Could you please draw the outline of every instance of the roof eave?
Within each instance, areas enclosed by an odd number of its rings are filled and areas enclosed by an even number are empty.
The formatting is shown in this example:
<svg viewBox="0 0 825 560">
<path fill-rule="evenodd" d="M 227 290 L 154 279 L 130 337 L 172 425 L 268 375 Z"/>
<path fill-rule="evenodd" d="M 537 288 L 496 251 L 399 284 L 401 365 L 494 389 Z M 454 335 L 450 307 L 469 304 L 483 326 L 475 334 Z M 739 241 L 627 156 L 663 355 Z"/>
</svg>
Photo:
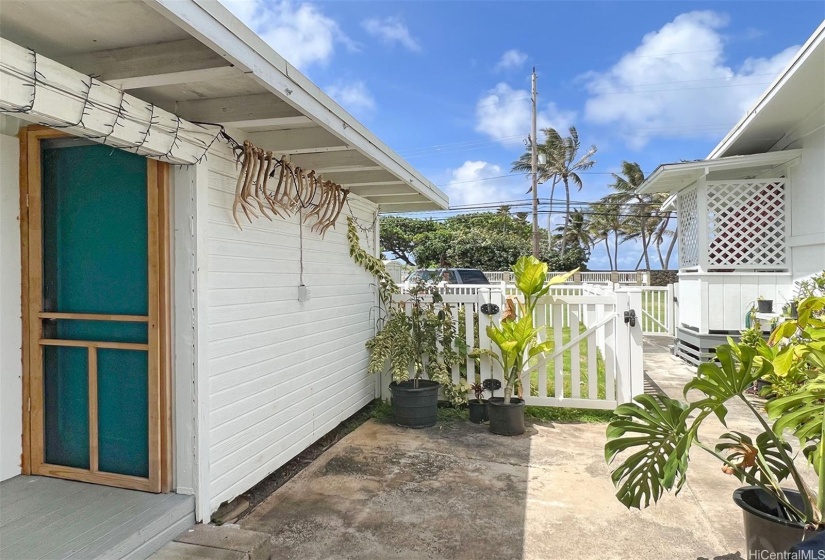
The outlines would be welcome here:
<svg viewBox="0 0 825 560">
<path fill-rule="evenodd" d="M 200 0 L 142 0 L 147 4 L 194 37 L 218 52 L 277 97 L 291 105 L 313 120 L 316 124 L 342 139 L 402 181 L 427 201 L 421 209 L 446 209 L 450 205 L 446 194 L 428 180 L 279 55 L 274 50 L 219 3 Z"/>
<path fill-rule="evenodd" d="M 747 170 L 755 167 L 769 165 L 783 165 L 800 156 L 803 151 L 800 149 L 788 150 L 743 156 L 732 156 L 725 158 L 709 159 L 692 162 L 662 164 L 655 169 L 636 191 L 641 194 L 666 193 L 678 192 L 688 187 L 702 177 L 713 171 L 736 169 Z M 668 180 L 673 184 L 666 184 Z"/>
<path fill-rule="evenodd" d="M 738 122 L 714 148 L 707 157 L 708 160 L 717 159 L 724 156 L 733 144 L 745 133 L 753 120 L 771 101 L 782 86 L 792 77 L 818 45 L 825 39 L 825 19 L 809 38 L 786 67 Z"/>
</svg>

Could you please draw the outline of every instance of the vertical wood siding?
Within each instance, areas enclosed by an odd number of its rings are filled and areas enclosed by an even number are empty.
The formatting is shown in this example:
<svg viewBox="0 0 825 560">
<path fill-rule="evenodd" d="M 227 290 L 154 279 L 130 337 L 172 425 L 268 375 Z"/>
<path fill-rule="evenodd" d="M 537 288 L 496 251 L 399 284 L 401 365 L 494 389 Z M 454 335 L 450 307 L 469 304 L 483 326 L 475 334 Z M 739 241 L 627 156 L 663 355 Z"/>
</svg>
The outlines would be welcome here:
<svg viewBox="0 0 825 560">
<path fill-rule="evenodd" d="M 324 239 L 303 225 L 304 284 L 309 288 L 310 300 L 299 304 L 300 262 L 298 217 L 242 222 L 243 232 L 236 227 L 231 212 L 237 170 L 228 153 L 209 155 L 208 278 L 210 505 L 212 510 L 253 486 L 373 399 L 375 380 L 366 373 L 368 354 L 364 345 L 373 334 L 372 313 L 377 299 L 373 279 L 350 259 L 346 237 L 346 206 L 335 228 L 329 230 Z M 351 199 L 352 210 L 364 224 L 371 224 L 376 207 L 366 200 Z M 362 245 L 375 251 L 375 241 L 362 234 Z"/>
</svg>

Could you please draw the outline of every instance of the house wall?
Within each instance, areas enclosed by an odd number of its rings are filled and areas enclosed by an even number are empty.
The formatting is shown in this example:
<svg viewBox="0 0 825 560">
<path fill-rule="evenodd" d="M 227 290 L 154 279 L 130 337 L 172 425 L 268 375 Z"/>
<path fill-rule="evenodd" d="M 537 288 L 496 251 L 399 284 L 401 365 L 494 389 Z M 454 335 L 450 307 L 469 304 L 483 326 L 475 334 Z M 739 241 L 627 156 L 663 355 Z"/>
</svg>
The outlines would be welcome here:
<svg viewBox="0 0 825 560">
<path fill-rule="evenodd" d="M 19 126 L 19 120 L 0 115 L 0 481 L 21 473 L 22 436 L 22 361 L 21 274 L 20 237 L 19 142 L 16 136 Z"/>
<path fill-rule="evenodd" d="M 373 278 L 350 259 L 346 237 L 346 206 L 335 228 L 328 231 L 324 239 L 310 230 L 309 224 L 300 227 L 298 217 L 242 221 L 242 232 L 234 222 L 231 209 L 238 170 L 228 149 L 208 157 L 208 201 L 205 244 L 206 263 L 198 263 L 199 271 L 205 264 L 208 287 L 201 305 L 205 308 L 208 344 L 205 359 L 208 369 L 208 426 L 209 512 L 256 484 L 375 397 L 375 380 L 366 373 L 368 354 L 364 345 L 373 336 L 374 314 L 377 299 Z M 362 224 L 372 224 L 378 207 L 365 200 L 351 197 L 351 207 Z M 302 262 L 303 281 L 310 293 L 309 301 L 298 301 Z M 361 233 L 363 245 L 376 252 L 376 238 Z M 197 321 L 203 329 L 204 316 Z"/>
<path fill-rule="evenodd" d="M 774 311 L 781 312 L 782 306 L 792 297 L 792 282 L 788 273 L 777 274 L 761 273 L 680 273 L 679 280 L 680 325 L 694 329 L 703 334 L 726 331 L 739 331 L 745 329 L 745 315 L 760 297 L 774 300 Z"/>
<path fill-rule="evenodd" d="M 791 250 L 792 276 L 795 281 L 825 269 L 825 193 L 825 125 L 795 141 L 787 148 L 803 148 L 803 153 L 798 163 L 789 169 L 791 194 L 791 213 L 789 239 Z"/>
</svg>

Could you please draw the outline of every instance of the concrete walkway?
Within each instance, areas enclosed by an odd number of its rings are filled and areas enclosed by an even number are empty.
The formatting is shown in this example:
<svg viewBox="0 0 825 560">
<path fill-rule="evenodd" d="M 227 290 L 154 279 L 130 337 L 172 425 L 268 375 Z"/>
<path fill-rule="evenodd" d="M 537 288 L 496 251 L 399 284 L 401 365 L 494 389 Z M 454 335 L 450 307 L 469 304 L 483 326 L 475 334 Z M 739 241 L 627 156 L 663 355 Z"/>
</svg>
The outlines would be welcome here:
<svg viewBox="0 0 825 560">
<path fill-rule="evenodd" d="M 731 494 L 740 482 L 722 474 L 718 463 L 694 450 L 690 482 L 678 497 L 667 496 L 660 504 L 643 511 L 628 511 L 616 500 L 603 454 L 605 424 L 532 424 L 524 436 L 510 438 L 491 435 L 486 427 L 463 422 L 443 423 L 431 429 L 410 430 L 370 421 L 342 440 L 243 519 L 241 527 L 270 534 L 273 558 L 298 559 L 461 559 L 496 558 L 519 559 L 744 559 L 740 510 L 732 503 Z M 653 382 L 674 397 L 693 371 L 667 354 L 664 348 L 651 347 L 646 368 Z M 731 411 L 731 428 L 753 428 L 743 407 Z"/>
</svg>

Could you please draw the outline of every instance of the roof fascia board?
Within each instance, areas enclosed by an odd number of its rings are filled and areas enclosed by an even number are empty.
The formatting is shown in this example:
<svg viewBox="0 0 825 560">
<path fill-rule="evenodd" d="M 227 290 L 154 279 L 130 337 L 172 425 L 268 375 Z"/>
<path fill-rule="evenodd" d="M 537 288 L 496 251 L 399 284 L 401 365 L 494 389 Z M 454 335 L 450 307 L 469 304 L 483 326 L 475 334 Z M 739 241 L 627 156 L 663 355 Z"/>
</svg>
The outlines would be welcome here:
<svg viewBox="0 0 825 560">
<path fill-rule="evenodd" d="M 750 124 L 754 119 L 771 101 L 784 84 L 790 79 L 809 57 L 815 49 L 825 38 L 825 20 L 822 21 L 816 31 L 812 34 L 786 68 L 774 81 L 740 120 L 708 155 L 706 159 L 717 159 L 723 156 L 733 143 L 745 134 Z"/>
<path fill-rule="evenodd" d="M 244 25 L 216 0 L 142 0 L 194 37 L 206 44 L 221 54 L 271 92 L 310 117 L 319 125 L 360 150 L 440 208 L 448 208 L 448 198 L 444 193 L 403 160 L 311 82 L 290 65 L 258 36 Z"/>
</svg>

